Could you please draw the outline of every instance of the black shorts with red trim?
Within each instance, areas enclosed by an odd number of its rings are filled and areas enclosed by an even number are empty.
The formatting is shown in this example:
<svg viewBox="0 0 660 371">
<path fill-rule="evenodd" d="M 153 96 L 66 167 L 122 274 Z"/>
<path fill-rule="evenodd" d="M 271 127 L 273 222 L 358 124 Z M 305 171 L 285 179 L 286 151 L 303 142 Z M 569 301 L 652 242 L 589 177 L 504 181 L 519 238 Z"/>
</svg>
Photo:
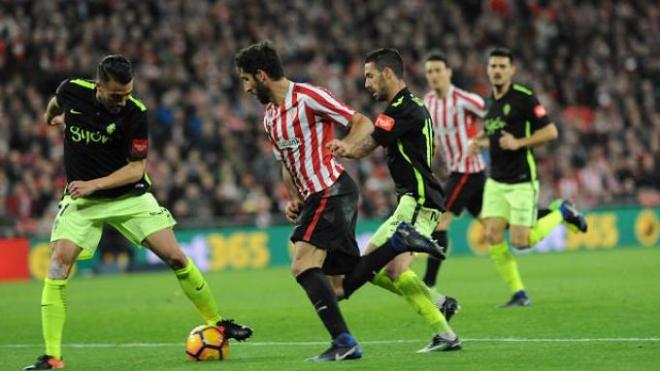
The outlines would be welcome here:
<svg viewBox="0 0 660 371">
<path fill-rule="evenodd" d="M 304 202 L 291 237 L 292 242 L 304 241 L 328 252 L 322 268 L 327 275 L 341 275 L 352 271 L 360 258 L 360 252 L 355 235 L 357 216 L 357 208 L 359 196 L 358 189 L 355 183 L 349 175 L 343 172 L 334 184 L 323 191 L 310 195 Z"/>
<path fill-rule="evenodd" d="M 447 195 L 445 201 L 445 209 L 458 216 L 466 209 L 474 218 L 478 217 L 481 211 L 485 184 L 487 178 L 484 171 L 476 173 L 464 173 L 452 172 L 445 186 L 445 194 Z"/>
</svg>

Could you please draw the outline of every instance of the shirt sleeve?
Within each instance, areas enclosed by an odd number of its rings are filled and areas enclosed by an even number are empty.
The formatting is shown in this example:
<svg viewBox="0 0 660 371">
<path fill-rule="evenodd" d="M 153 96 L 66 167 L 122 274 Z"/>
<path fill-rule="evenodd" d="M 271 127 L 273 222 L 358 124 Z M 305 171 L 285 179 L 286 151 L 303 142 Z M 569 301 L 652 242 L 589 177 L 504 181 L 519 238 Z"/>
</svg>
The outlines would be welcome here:
<svg viewBox="0 0 660 371">
<path fill-rule="evenodd" d="M 375 128 L 372 134 L 373 139 L 380 145 L 386 147 L 394 142 L 408 131 L 411 129 L 412 121 L 402 119 L 403 115 L 395 110 L 389 108 L 383 113 L 378 116 L 374 123 Z"/>
<path fill-rule="evenodd" d="M 144 159 L 147 157 L 149 146 L 148 134 L 147 113 L 146 111 L 136 111 L 135 115 L 130 124 L 130 128 L 128 138 L 128 159 L 133 161 Z"/>
<path fill-rule="evenodd" d="M 268 130 L 268 124 L 270 112 L 270 108 L 271 107 L 267 108 L 263 118 L 263 127 L 267 137 L 270 143 L 271 143 L 272 151 L 276 160 L 281 161 L 282 161 L 282 157 L 281 154 L 277 148 L 274 140 Z"/>
<path fill-rule="evenodd" d="M 316 87 L 306 86 L 299 88 L 306 98 L 305 100 L 305 104 L 314 110 L 316 115 L 325 117 L 338 124 L 345 127 L 349 126 L 351 119 L 356 112 L 355 110 L 337 98 L 329 91 L 325 89 Z"/>
<path fill-rule="evenodd" d="M 545 108 L 538 100 L 535 95 L 531 95 L 533 96 L 529 96 L 527 106 L 527 116 L 530 122 L 533 129 L 538 130 L 546 126 L 551 122 L 549 117 Z"/>
<path fill-rule="evenodd" d="M 55 94 L 56 102 L 61 109 L 66 102 L 70 93 L 69 88 L 69 80 L 65 78 L 60 84 L 56 90 Z"/>
<path fill-rule="evenodd" d="M 480 118 L 484 118 L 486 114 L 486 107 L 484 99 L 480 95 L 466 92 L 462 92 L 457 94 L 460 99 L 465 110 L 471 113 Z"/>
</svg>

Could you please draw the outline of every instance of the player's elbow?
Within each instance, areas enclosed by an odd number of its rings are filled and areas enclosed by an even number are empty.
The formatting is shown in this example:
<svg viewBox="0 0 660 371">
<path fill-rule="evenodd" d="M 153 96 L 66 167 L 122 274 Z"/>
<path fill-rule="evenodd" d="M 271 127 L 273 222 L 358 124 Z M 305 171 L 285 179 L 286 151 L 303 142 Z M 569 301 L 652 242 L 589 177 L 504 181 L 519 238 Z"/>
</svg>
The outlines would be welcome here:
<svg viewBox="0 0 660 371">
<path fill-rule="evenodd" d="M 365 131 L 366 134 L 371 134 L 374 130 L 374 126 L 372 121 L 366 116 L 358 112 L 356 112 L 351 120 L 351 127 L 352 129 L 357 127 Z"/>
<path fill-rule="evenodd" d="M 131 177 L 130 181 L 132 182 L 136 182 L 140 181 L 143 177 L 145 172 L 145 160 L 140 160 L 136 161 L 132 161 L 129 163 L 131 168 Z"/>
</svg>

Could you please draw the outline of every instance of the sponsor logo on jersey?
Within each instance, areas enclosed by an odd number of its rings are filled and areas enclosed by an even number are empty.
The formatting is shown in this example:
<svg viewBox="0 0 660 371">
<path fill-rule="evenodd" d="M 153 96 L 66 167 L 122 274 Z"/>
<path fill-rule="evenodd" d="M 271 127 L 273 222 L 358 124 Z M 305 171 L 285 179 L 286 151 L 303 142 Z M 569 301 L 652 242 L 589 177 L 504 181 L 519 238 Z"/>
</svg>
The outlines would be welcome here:
<svg viewBox="0 0 660 371">
<path fill-rule="evenodd" d="M 69 131 L 71 139 L 72 140 L 77 143 L 82 143 L 86 144 L 93 143 L 100 143 L 104 144 L 111 138 L 99 131 L 94 132 L 75 126 L 68 126 Z"/>
<path fill-rule="evenodd" d="M 285 149 L 293 149 L 297 148 L 300 144 L 300 139 L 298 138 L 293 138 L 291 139 L 284 139 L 277 141 L 277 147 L 282 150 Z"/>
<path fill-rule="evenodd" d="M 492 135 L 499 130 L 503 128 L 507 125 L 507 123 L 499 117 L 495 118 L 493 118 L 485 120 L 484 128 L 488 136 Z"/>
</svg>

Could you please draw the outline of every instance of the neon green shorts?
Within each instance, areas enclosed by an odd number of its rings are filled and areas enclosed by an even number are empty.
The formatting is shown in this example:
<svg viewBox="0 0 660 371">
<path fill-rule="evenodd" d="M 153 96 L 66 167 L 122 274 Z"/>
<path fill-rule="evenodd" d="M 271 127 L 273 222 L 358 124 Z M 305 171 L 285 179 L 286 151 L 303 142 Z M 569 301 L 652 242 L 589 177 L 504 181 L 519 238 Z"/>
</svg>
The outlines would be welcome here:
<svg viewBox="0 0 660 371">
<path fill-rule="evenodd" d="M 126 196 L 115 199 L 97 199 L 83 198 L 73 199 L 67 195 L 59 202 L 59 211 L 54 221 L 51 234 L 50 242 L 64 239 L 72 241 L 83 250 L 77 259 L 83 260 L 92 258 L 100 241 L 104 223 L 110 224 L 128 240 L 136 246 L 140 246 L 147 236 L 162 229 L 173 227 L 176 223 L 168 210 L 160 206 L 151 193 L 146 193 L 139 196 Z"/>
<path fill-rule="evenodd" d="M 439 210 L 419 206 L 414 198 L 405 194 L 401 198 L 398 206 L 394 213 L 381 225 L 372 237 L 369 243 L 379 247 L 387 242 L 394 233 L 399 223 L 404 221 L 413 225 L 417 231 L 427 237 L 430 237 L 437 225 L 440 215 L 443 213 Z"/>
<path fill-rule="evenodd" d="M 498 217 L 506 219 L 512 225 L 531 227 L 536 223 L 539 192 L 539 182 L 532 182 L 511 184 L 498 182 L 490 178 L 486 182 L 484 191 L 481 218 L 490 218 Z"/>
</svg>

